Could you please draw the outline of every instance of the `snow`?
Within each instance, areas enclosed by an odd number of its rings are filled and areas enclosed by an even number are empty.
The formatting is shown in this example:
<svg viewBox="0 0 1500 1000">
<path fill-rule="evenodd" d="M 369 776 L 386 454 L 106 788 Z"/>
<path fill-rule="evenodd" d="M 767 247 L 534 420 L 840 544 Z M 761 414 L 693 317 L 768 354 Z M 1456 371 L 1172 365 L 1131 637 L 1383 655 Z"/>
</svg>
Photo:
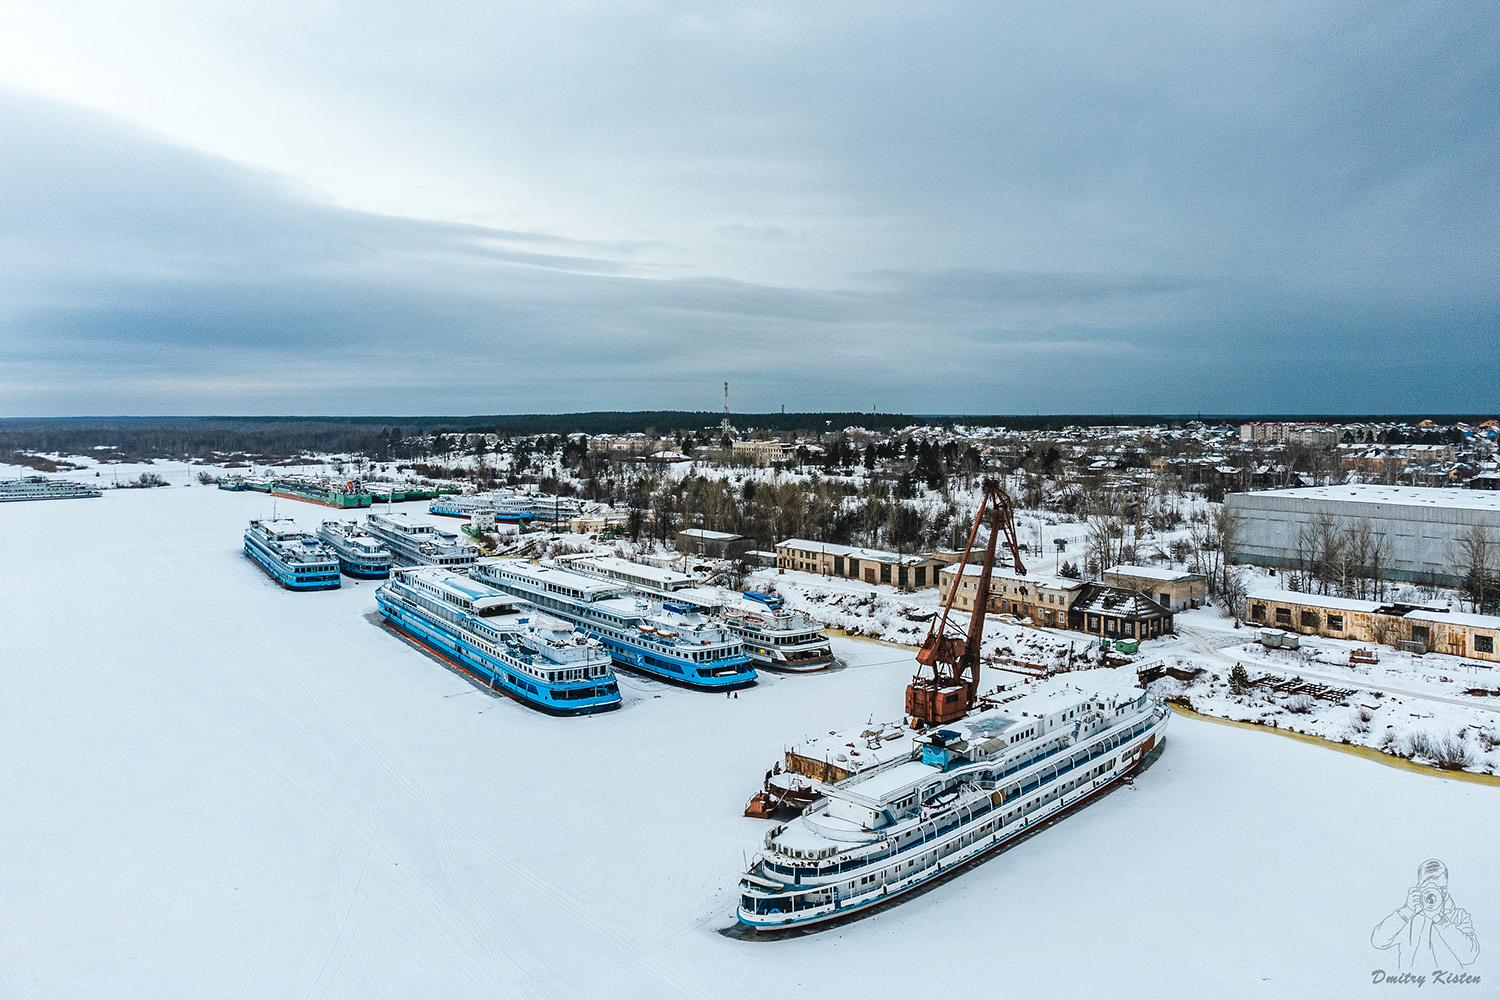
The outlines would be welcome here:
<svg viewBox="0 0 1500 1000">
<path fill-rule="evenodd" d="M 1472 763 L 1465 769 L 1480 774 L 1500 774 L 1500 698 L 1476 693 L 1495 689 L 1500 673 L 1492 664 L 1440 654 L 1419 655 L 1365 643 L 1303 635 L 1297 650 L 1269 649 L 1254 641 L 1255 630 L 1231 631 L 1228 621 L 1212 618 L 1212 612 L 1198 611 L 1178 617 L 1178 636 L 1152 644 L 1151 655 L 1161 660 L 1204 668 L 1205 674 L 1186 684 L 1164 679 L 1152 685 L 1160 693 L 1187 697 L 1195 710 L 1231 720 L 1255 722 L 1400 756 L 1409 756 L 1412 739 L 1457 740 L 1468 748 Z M 1242 665 L 1253 678 L 1296 679 L 1354 693 L 1346 698 L 1305 697 L 1260 686 L 1239 696 L 1228 691 L 1228 673 L 1236 663 Z M 1351 651 L 1373 649 L 1380 660 L 1375 665 L 1350 662 Z"/>
<path fill-rule="evenodd" d="M 624 708 L 604 716 L 557 720 L 487 696 L 372 621 L 374 584 L 347 581 L 340 591 L 296 595 L 277 588 L 239 553 L 245 522 L 271 512 L 266 496 L 179 486 L 107 492 L 103 499 L 9 504 L 0 509 L 1 632 L 6 688 L 0 703 L 0 845 L 0 996 L 11 997 L 740 997 L 755 989 L 876 996 L 916 979 L 951 995 L 1365 997 L 1372 969 L 1394 967 L 1368 944 L 1371 928 L 1400 904 L 1420 862 L 1434 856 L 1450 866 L 1450 890 L 1486 943 L 1500 935 L 1500 856 L 1492 847 L 1500 809 L 1497 789 L 1414 774 L 1268 734 L 1177 718 L 1163 756 L 1135 782 L 985 864 L 892 909 L 815 935 L 771 942 L 728 939 L 738 877 L 769 825 L 739 814 L 766 769 L 797 736 L 898 715 L 911 651 L 867 641 L 835 640 L 848 669 L 775 677 L 730 699 L 621 675 Z M 339 513 L 282 500 L 278 511 L 310 526 Z M 1497 972 L 1492 948 L 1470 970 L 1484 974 L 1483 997 Z"/>
<path fill-rule="evenodd" d="M 1336 485 L 1261 491 L 1240 495 L 1261 498 L 1314 499 L 1337 500 L 1360 503 L 1464 509 L 1487 511 L 1500 511 L 1500 492 L 1454 488 L 1361 484 Z"/>
<path fill-rule="evenodd" d="M 1148 579 L 1169 582 L 1176 582 L 1191 579 L 1200 578 L 1198 574 L 1158 567 L 1127 564 L 1120 564 L 1109 567 L 1102 572 L 1104 576 L 1115 575 L 1143 579 Z"/>
<path fill-rule="evenodd" d="M 1382 602 L 1345 598 L 1329 595 L 1315 595 L 1309 593 L 1276 589 L 1258 589 L 1247 594 L 1246 600 L 1307 606 L 1312 606 L 1355 613 L 1372 613 L 1382 607 L 1389 606 L 1389 602 Z"/>
<path fill-rule="evenodd" d="M 910 761 L 856 780 L 845 786 L 849 791 L 877 801 L 883 800 L 892 793 L 911 785 L 939 776 L 941 770 L 931 765 L 915 761 Z"/>
<path fill-rule="evenodd" d="M 1067 591 L 1081 588 L 1086 581 L 1043 573 L 1029 573 L 1024 577 L 1018 576 L 1009 568 L 1002 565 L 994 568 L 992 578 L 999 593 L 1000 581 L 1010 584 L 1021 584 Z M 982 573 L 983 568 L 981 564 L 971 563 L 956 563 L 943 569 L 943 573 L 961 577 L 968 576 L 977 580 Z"/>
<path fill-rule="evenodd" d="M 1408 620 L 1429 621 L 1481 629 L 1500 630 L 1500 616 L 1451 611 L 1446 609 L 1424 610 L 1419 609 L 1409 612 L 1403 617 Z"/>
</svg>

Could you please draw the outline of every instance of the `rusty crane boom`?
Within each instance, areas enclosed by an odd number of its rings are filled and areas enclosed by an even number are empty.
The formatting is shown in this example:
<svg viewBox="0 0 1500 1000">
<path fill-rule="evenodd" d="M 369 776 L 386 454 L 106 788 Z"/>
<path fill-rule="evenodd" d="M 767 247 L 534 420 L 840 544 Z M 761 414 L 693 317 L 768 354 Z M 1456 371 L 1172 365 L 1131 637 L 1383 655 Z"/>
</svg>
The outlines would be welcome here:
<svg viewBox="0 0 1500 1000">
<path fill-rule="evenodd" d="M 916 727 L 946 724 L 964 716 L 976 702 L 978 694 L 981 644 L 997 545 L 1002 536 L 1012 556 L 1017 575 L 1026 575 L 1017 540 L 1012 498 L 997 479 L 986 479 L 983 484 L 983 497 L 964 551 L 963 563 L 967 565 L 979 528 L 989 513 L 989 535 L 967 630 L 949 617 L 964 576 L 956 576 L 940 613 L 935 619 L 917 655 L 918 669 L 906 691 L 906 712 Z"/>
</svg>

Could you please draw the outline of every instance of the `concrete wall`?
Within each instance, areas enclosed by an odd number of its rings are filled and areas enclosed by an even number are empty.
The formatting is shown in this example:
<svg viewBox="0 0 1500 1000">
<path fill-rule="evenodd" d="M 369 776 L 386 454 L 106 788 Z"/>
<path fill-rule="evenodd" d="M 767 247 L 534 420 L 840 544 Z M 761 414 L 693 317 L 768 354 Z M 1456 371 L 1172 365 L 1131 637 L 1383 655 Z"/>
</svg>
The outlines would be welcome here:
<svg viewBox="0 0 1500 1000">
<path fill-rule="evenodd" d="M 1426 630 L 1423 642 L 1430 651 L 1494 663 L 1500 661 L 1500 618 L 1493 619 L 1492 625 L 1475 624 L 1471 615 L 1446 622 L 1440 613 L 1419 617 L 1402 614 L 1384 614 L 1377 610 L 1361 610 L 1346 601 L 1330 607 L 1314 595 L 1252 596 L 1246 599 L 1246 618 L 1251 624 L 1306 634 L 1392 646 L 1399 642 L 1410 642 L 1419 637 L 1413 631 L 1414 627 Z"/>
<path fill-rule="evenodd" d="M 1201 607 L 1206 603 L 1206 580 L 1202 576 L 1191 575 L 1179 580 L 1166 581 L 1152 577 L 1137 576 L 1128 572 L 1104 572 L 1101 577 L 1104 583 L 1110 586 L 1139 591 L 1175 613 Z"/>
<path fill-rule="evenodd" d="M 1238 538 L 1229 554 L 1232 561 L 1281 568 L 1296 568 L 1299 564 L 1299 532 L 1323 512 L 1333 515 L 1346 528 L 1367 517 L 1375 537 L 1383 539 L 1382 574 L 1388 580 L 1458 586 L 1463 575 L 1458 539 L 1476 523 L 1488 526 L 1492 540 L 1500 541 L 1500 510 L 1486 510 L 1453 502 L 1444 494 L 1479 491 L 1431 490 L 1432 502 L 1420 504 L 1381 502 L 1383 487 L 1336 487 L 1228 494 L 1225 505 L 1242 520 Z M 1400 487 L 1401 493 L 1410 495 L 1421 487 Z"/>
</svg>

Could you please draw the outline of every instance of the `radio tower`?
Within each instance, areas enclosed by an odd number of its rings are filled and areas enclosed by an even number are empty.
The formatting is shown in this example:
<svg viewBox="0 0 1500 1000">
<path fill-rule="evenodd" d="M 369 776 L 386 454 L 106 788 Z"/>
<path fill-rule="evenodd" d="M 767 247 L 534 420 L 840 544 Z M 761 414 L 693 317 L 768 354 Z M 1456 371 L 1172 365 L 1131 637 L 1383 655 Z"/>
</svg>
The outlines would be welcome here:
<svg viewBox="0 0 1500 1000">
<path fill-rule="evenodd" d="M 722 436 L 727 439 L 731 436 L 729 401 L 729 384 L 726 380 L 724 383 L 724 401 L 721 431 Z"/>
</svg>

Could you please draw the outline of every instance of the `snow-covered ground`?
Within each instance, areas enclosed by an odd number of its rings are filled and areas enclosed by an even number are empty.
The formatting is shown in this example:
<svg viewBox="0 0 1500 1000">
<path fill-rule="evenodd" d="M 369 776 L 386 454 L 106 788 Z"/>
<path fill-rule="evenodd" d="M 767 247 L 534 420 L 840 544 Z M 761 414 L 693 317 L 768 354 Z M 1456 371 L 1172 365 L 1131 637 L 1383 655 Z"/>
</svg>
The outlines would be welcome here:
<svg viewBox="0 0 1500 1000">
<path fill-rule="evenodd" d="M 747 584 L 781 596 L 788 605 L 831 627 L 852 635 L 912 646 L 920 646 L 942 606 L 937 587 L 904 592 L 893 586 L 787 570 L 766 569 L 752 573 Z M 992 662 L 1010 660 L 1051 668 L 1065 666 L 1073 655 L 1075 663 L 1098 643 L 1086 636 L 1062 630 L 1037 628 L 1022 624 L 1010 615 L 987 615 L 983 653 Z M 956 612 L 957 620 L 966 626 L 969 612 Z"/>
<path fill-rule="evenodd" d="M 1419 656 L 1392 648 L 1302 635 L 1299 649 L 1266 648 L 1255 641 L 1256 628 L 1233 629 L 1233 623 L 1208 609 L 1177 616 L 1178 636 L 1144 645 L 1141 657 L 1202 669 L 1205 673 L 1187 683 L 1165 679 L 1154 685 L 1160 693 L 1185 698 L 1195 710 L 1221 718 L 1271 725 L 1430 764 L 1440 763 L 1432 749 L 1448 747 L 1456 767 L 1461 754 L 1465 759 L 1462 769 L 1483 774 L 1500 774 L 1500 694 L 1475 694 L 1500 687 L 1500 672 L 1487 663 L 1434 653 Z M 1238 694 L 1230 690 L 1229 674 L 1238 663 L 1256 685 Z M 1354 650 L 1374 651 L 1380 662 L 1372 665 L 1349 660 Z M 1312 693 L 1276 683 L 1301 680 Z"/>
<path fill-rule="evenodd" d="M 1204 671 L 1195 681 L 1186 683 L 1165 679 L 1156 683 L 1157 693 L 1182 698 L 1203 714 L 1236 721 L 1255 722 L 1433 764 L 1437 762 L 1424 748 L 1458 745 L 1467 755 L 1466 771 L 1500 775 L 1500 696 L 1469 695 L 1469 690 L 1500 690 L 1500 671 L 1486 663 L 1440 654 L 1415 655 L 1379 646 L 1377 665 L 1350 663 L 1350 652 L 1369 645 L 1303 635 L 1299 650 L 1268 649 L 1255 642 L 1256 628 L 1239 628 L 1212 607 L 1176 615 L 1178 635 L 1142 643 L 1136 664 L 1161 663 Z M 835 629 L 909 645 L 920 644 L 940 603 L 936 588 L 904 593 L 896 588 L 793 571 L 762 570 L 750 577 L 755 586 L 778 593 L 790 604 Z M 1099 654 L 1097 641 L 1080 633 L 1022 625 L 1010 616 L 989 615 L 983 650 L 993 666 L 1011 660 L 1048 667 L 1083 663 Z M 1350 693 L 1346 696 L 1321 697 L 1262 684 L 1241 695 L 1229 691 L 1229 674 L 1235 664 L 1242 664 L 1251 678 L 1274 682 L 1295 679 Z M 1013 683 L 1015 675 L 997 678 Z"/>
<path fill-rule="evenodd" d="M 601 718 L 553 719 L 488 696 L 373 623 L 373 584 L 308 595 L 282 592 L 239 553 L 246 519 L 270 512 L 264 495 L 179 486 L 108 493 L 101 499 L 0 505 L 0 656 L 5 684 L 0 727 L 0 997 L 739 997 L 759 993 L 1174 997 L 1368 996 L 1372 969 L 1395 970 L 1394 954 L 1371 949 L 1370 930 L 1401 904 L 1422 860 L 1440 857 L 1482 943 L 1500 941 L 1499 789 L 1402 771 L 1271 735 L 1177 718 L 1162 758 L 1133 784 L 937 889 L 861 921 L 790 941 L 740 941 L 716 933 L 732 921 L 736 879 L 767 826 L 739 812 L 782 747 L 809 734 L 899 714 L 910 651 L 867 641 L 836 639 L 847 670 L 774 678 L 728 699 L 623 676 L 624 708 Z M 1493 996 L 1497 963 L 1482 950 L 1465 996 Z M 329 510 L 282 501 L 279 509 L 312 529 Z"/>
</svg>

